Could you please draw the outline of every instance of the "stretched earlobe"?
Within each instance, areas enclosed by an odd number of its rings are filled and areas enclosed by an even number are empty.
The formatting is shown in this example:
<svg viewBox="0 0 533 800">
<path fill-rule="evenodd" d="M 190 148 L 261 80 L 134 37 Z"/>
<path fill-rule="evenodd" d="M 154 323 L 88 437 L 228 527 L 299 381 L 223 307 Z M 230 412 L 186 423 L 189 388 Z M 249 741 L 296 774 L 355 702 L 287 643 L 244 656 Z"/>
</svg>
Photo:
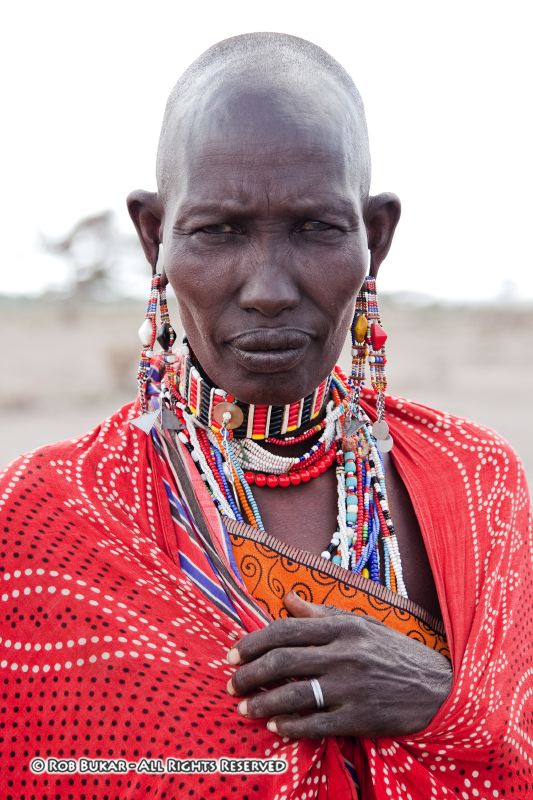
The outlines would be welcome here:
<svg viewBox="0 0 533 800">
<path fill-rule="evenodd" d="M 365 222 L 367 231 L 368 245 L 370 252 L 370 275 L 375 278 L 382 263 L 389 251 L 395 230 L 401 215 L 401 204 L 399 199 L 395 194 L 387 192 L 369 198 L 367 209 L 365 215 Z"/>
<path fill-rule="evenodd" d="M 135 227 L 147 260 L 154 271 L 157 262 L 163 216 L 163 206 L 158 194 L 154 192 L 149 192 L 142 190 L 135 190 L 128 195 L 127 200 L 128 211 Z"/>
</svg>

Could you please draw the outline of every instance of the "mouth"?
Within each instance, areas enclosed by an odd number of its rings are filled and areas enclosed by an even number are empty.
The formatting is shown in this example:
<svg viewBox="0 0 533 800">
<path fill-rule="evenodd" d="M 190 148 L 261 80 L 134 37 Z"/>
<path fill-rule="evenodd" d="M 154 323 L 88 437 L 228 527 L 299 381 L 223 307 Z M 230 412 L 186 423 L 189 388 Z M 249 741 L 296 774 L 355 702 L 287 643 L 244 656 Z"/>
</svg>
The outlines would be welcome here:
<svg viewBox="0 0 533 800">
<path fill-rule="evenodd" d="M 237 360 L 247 369 L 253 372 L 277 372 L 289 370 L 298 364 L 303 358 L 310 343 L 310 335 L 300 330 L 285 328 L 272 329 L 260 328 L 240 334 L 227 342 Z"/>
</svg>

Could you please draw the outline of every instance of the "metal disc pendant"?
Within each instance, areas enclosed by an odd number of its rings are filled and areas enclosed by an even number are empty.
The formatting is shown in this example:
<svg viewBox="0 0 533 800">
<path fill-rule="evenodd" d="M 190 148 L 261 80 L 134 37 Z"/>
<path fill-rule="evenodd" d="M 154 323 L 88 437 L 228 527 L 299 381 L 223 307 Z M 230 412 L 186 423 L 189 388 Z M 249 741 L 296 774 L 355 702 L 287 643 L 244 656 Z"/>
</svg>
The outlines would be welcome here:
<svg viewBox="0 0 533 800">
<path fill-rule="evenodd" d="M 390 451 L 393 447 L 394 443 L 392 438 L 389 434 L 386 439 L 377 439 L 377 446 L 381 453 L 385 453 Z"/>
<path fill-rule="evenodd" d="M 377 421 L 373 424 L 372 429 L 372 433 L 376 439 L 384 440 L 388 438 L 389 434 L 389 427 L 386 421 L 382 420 L 383 421 Z"/>
<path fill-rule="evenodd" d="M 223 401 L 217 404 L 212 411 L 212 417 L 221 427 L 224 422 L 223 414 L 227 413 L 231 413 L 231 419 L 226 423 L 226 427 L 230 430 L 240 427 L 244 420 L 244 415 L 242 410 L 238 406 L 233 403 Z"/>
</svg>

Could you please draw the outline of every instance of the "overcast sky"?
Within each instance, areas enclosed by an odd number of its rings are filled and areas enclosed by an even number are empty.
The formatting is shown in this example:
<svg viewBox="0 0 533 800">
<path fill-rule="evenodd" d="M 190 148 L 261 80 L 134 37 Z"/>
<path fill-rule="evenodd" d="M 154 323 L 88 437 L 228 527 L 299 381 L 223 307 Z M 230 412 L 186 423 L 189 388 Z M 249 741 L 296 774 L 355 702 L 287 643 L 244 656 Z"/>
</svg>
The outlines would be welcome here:
<svg viewBox="0 0 533 800">
<path fill-rule="evenodd" d="M 39 254 L 36 245 L 39 230 L 51 236 L 66 232 L 81 216 L 109 208 L 116 209 L 122 226 L 130 226 L 123 199 L 132 188 L 155 189 L 154 168 L 158 132 L 168 91 L 183 69 L 208 46 L 228 36 L 255 30 L 281 31 L 307 38 L 328 50 L 351 73 L 365 100 L 373 161 L 372 191 L 392 190 L 400 196 L 404 210 L 391 252 L 380 272 L 380 289 L 426 292 L 439 297 L 475 300 L 498 297 L 514 286 L 519 298 L 533 298 L 533 273 L 530 243 L 533 128 L 531 118 L 533 64 L 529 2 L 430 2 L 426 0 L 325 2 L 292 0 L 265 3 L 168 0 L 93 0 L 86 2 L 13 2 L 3 9 L 0 58 L 2 88 L 1 177 L 2 267 L 0 271 L 0 292 L 41 288 L 61 279 L 61 265 Z"/>
</svg>

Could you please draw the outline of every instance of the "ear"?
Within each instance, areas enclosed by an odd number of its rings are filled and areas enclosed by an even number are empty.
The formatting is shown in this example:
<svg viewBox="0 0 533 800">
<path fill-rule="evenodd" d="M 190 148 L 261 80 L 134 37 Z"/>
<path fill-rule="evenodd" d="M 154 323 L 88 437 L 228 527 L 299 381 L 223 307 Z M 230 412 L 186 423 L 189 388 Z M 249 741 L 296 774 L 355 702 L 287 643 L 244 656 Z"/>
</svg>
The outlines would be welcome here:
<svg viewBox="0 0 533 800">
<path fill-rule="evenodd" d="M 380 266 L 390 248 L 395 230 L 401 214 L 401 204 L 399 199 L 394 193 L 383 193 L 369 198 L 365 217 L 368 245 L 371 254 L 370 265 L 370 274 L 376 278 Z"/>
<path fill-rule="evenodd" d="M 158 194 L 136 189 L 128 195 L 127 200 L 128 210 L 137 232 L 147 260 L 154 270 L 157 261 L 159 246 L 161 240 L 163 213 L 163 206 Z"/>
</svg>

